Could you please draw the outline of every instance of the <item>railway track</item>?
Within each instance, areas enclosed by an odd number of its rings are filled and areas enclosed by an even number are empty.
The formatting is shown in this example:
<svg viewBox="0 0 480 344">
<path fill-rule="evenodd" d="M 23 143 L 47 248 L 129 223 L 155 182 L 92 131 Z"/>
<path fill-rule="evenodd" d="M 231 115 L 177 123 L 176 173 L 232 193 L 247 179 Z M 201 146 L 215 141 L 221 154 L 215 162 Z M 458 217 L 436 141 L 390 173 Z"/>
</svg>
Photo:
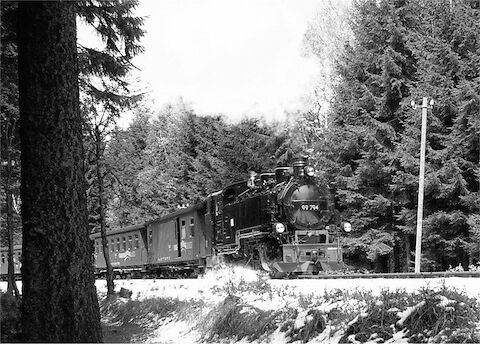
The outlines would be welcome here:
<svg viewBox="0 0 480 344">
<path fill-rule="evenodd" d="M 389 279 L 398 278 L 444 278 L 453 277 L 476 278 L 480 278 L 480 271 L 450 271 L 448 272 L 426 272 L 416 273 L 412 272 L 404 273 L 368 273 L 360 274 L 362 273 L 340 274 L 330 274 L 308 275 L 299 275 L 292 278 L 305 279 L 356 279 L 379 278 L 385 278 Z"/>
</svg>

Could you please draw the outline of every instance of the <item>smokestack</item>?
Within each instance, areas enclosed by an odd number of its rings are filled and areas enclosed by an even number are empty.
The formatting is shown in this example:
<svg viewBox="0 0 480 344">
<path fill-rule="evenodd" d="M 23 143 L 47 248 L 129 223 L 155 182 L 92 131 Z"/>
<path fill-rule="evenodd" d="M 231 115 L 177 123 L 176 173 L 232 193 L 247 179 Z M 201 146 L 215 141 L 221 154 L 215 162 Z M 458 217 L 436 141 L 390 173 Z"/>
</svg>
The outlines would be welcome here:
<svg viewBox="0 0 480 344">
<path fill-rule="evenodd" d="M 300 157 L 293 162 L 293 168 L 294 176 L 297 177 L 304 177 L 305 175 L 304 167 L 307 166 L 308 158 L 306 157 Z"/>
</svg>

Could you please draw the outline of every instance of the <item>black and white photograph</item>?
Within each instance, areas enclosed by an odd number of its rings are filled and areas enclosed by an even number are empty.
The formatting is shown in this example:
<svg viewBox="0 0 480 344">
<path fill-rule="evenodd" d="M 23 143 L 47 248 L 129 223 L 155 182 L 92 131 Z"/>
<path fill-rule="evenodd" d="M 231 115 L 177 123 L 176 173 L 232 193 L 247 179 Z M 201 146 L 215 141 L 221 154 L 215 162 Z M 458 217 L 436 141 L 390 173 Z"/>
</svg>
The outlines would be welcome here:
<svg viewBox="0 0 480 344">
<path fill-rule="evenodd" d="M 1 190 L 0 195 L 0 343 L 62 343 L 257 344 L 320 343 L 480 343 L 480 0 L 86 0 L 20 1 L 2 0 L 0 23 Z"/>
</svg>

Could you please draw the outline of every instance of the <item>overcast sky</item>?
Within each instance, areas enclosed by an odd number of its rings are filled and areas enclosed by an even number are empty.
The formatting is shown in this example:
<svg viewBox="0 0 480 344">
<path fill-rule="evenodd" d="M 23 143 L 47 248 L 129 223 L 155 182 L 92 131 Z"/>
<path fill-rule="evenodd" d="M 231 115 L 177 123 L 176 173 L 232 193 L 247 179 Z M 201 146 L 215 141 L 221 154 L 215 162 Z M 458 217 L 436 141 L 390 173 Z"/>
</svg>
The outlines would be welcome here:
<svg viewBox="0 0 480 344">
<path fill-rule="evenodd" d="M 285 110 L 293 111 L 302 107 L 301 97 L 310 91 L 318 69 L 318 64 L 314 57 L 302 57 L 302 40 L 307 24 L 319 9 L 322 0 L 141 0 L 137 14 L 145 17 L 145 37 L 141 40 L 146 52 L 134 59 L 134 64 L 141 70 L 133 72 L 133 76 L 140 81 L 140 86 L 150 91 L 157 108 L 180 97 L 191 104 L 198 114 L 222 113 L 235 120 L 245 115 L 264 115 L 267 119 L 282 118 Z"/>
</svg>

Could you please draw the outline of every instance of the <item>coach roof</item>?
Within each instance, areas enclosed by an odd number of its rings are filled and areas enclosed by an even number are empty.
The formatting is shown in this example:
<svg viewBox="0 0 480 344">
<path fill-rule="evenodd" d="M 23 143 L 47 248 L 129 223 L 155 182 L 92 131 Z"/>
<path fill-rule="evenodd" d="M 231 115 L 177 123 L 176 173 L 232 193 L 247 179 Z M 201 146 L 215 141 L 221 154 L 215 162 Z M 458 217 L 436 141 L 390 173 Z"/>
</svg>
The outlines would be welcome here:
<svg viewBox="0 0 480 344">
<path fill-rule="evenodd" d="M 187 207 L 178 209 L 166 215 L 153 220 L 148 222 L 146 225 L 149 225 L 154 223 L 167 221 L 177 217 L 203 209 L 204 209 L 205 205 L 205 201 L 201 201 L 189 207 Z"/>
<path fill-rule="evenodd" d="M 138 224 L 122 228 L 120 228 L 108 231 L 106 233 L 107 236 L 123 233 L 130 232 L 134 231 L 139 230 L 146 227 L 146 223 L 141 223 L 143 224 Z M 100 232 L 96 232 L 89 237 L 92 239 L 100 238 L 101 234 Z"/>
</svg>

